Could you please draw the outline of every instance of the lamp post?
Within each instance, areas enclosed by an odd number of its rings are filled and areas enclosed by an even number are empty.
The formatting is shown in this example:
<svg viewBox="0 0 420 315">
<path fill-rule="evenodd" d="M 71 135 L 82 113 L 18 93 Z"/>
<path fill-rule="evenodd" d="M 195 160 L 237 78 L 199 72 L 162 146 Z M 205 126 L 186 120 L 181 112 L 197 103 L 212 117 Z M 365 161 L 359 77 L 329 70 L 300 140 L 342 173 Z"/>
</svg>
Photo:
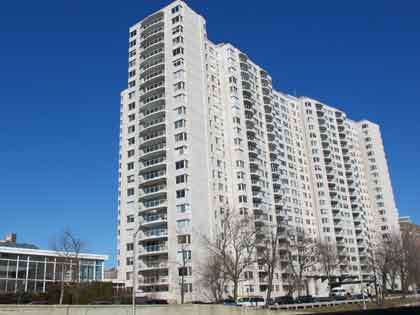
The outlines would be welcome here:
<svg viewBox="0 0 420 315">
<path fill-rule="evenodd" d="M 137 244 L 137 236 L 140 231 L 140 225 L 139 225 L 133 235 L 133 269 L 132 288 L 132 315 L 136 315 L 136 302 L 137 282 L 137 271 L 136 264 L 137 264 L 136 260 L 137 256 L 136 252 Z"/>
</svg>

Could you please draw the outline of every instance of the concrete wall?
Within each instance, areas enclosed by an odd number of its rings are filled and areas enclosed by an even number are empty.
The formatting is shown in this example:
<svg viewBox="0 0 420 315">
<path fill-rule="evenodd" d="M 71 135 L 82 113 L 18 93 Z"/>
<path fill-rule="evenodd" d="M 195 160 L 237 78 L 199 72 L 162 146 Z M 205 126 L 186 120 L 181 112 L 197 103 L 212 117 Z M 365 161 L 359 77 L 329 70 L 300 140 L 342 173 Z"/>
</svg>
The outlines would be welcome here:
<svg viewBox="0 0 420 315">
<path fill-rule="evenodd" d="M 132 311 L 131 306 L 30 306 L 12 305 L 10 306 L 0 306 L 0 315 L 131 315 Z M 264 315 L 273 314 L 273 311 L 240 307 L 233 307 L 217 305 L 170 305 L 166 306 L 137 306 L 137 315 L 215 315 L 240 315 L 244 314 L 251 315 Z M 283 315 L 287 314 L 282 312 Z"/>
</svg>

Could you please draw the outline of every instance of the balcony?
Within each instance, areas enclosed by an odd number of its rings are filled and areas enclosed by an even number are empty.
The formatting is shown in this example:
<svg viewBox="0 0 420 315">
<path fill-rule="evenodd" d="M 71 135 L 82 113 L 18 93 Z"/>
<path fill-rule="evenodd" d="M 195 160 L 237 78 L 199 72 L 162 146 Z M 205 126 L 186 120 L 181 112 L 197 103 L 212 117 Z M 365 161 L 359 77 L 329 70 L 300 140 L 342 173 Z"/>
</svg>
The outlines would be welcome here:
<svg viewBox="0 0 420 315">
<path fill-rule="evenodd" d="M 157 144 L 163 142 L 165 142 L 166 136 L 166 132 L 165 128 L 163 128 L 148 133 L 144 133 L 141 137 L 142 141 L 141 140 L 140 148 L 146 147 Z"/>
<path fill-rule="evenodd" d="M 152 199 L 140 201 L 140 212 L 149 211 L 151 210 L 166 209 L 168 204 L 166 198 L 161 198 L 159 199 Z"/>
<path fill-rule="evenodd" d="M 141 28 L 142 30 L 146 30 L 151 27 L 158 23 L 163 23 L 164 15 L 164 13 L 162 12 L 158 12 L 150 16 L 143 20 L 143 21 L 141 24 Z"/>
<path fill-rule="evenodd" d="M 139 241 L 142 242 L 154 240 L 165 239 L 168 237 L 168 230 L 166 229 L 151 229 L 149 230 L 142 230 L 144 231 L 140 234 Z M 151 246 L 147 247 L 148 248 Z"/>
<path fill-rule="evenodd" d="M 145 64 L 150 65 L 150 64 L 154 64 L 156 62 L 160 62 L 160 60 L 164 61 L 164 50 L 163 48 L 153 51 L 148 55 L 143 56 L 145 57 L 140 58 L 140 69 L 142 69 Z"/>
<path fill-rule="evenodd" d="M 146 71 L 147 70 L 151 71 L 152 68 L 159 66 L 163 66 L 164 64 L 164 58 L 163 53 L 160 54 L 156 56 L 158 57 L 148 59 L 145 63 L 144 61 L 140 67 L 141 72 L 142 71 Z"/>
<path fill-rule="evenodd" d="M 152 130 L 156 129 L 160 129 L 165 128 L 165 126 L 166 120 L 164 115 L 163 117 L 155 118 L 147 120 L 142 121 L 141 125 L 140 126 L 140 136 L 141 136 L 147 132 L 152 132 Z"/>
<path fill-rule="evenodd" d="M 141 88 L 144 85 L 153 83 L 153 81 L 160 80 L 164 80 L 165 76 L 164 65 L 161 65 L 161 66 L 154 68 L 148 70 L 140 74 L 140 84 Z"/>
<path fill-rule="evenodd" d="M 165 244 L 165 246 L 162 245 L 162 246 L 157 245 L 152 247 L 153 246 L 144 247 L 144 249 L 140 251 L 139 256 L 166 255 L 168 254 L 168 248 Z"/>
<path fill-rule="evenodd" d="M 161 142 L 159 143 L 158 143 L 146 146 L 141 148 L 140 150 L 140 154 L 142 159 L 150 158 L 153 156 L 155 156 L 166 152 L 167 147 L 166 142 Z"/>
<path fill-rule="evenodd" d="M 164 181 L 166 182 L 166 170 L 160 170 L 156 171 L 153 171 L 141 174 L 140 179 L 140 186 L 142 186 L 146 184 L 150 184 L 159 182 Z"/>
<path fill-rule="evenodd" d="M 156 37 L 156 39 L 154 41 L 150 40 L 149 39 L 148 44 L 146 47 L 142 47 L 141 51 L 140 52 L 140 59 L 141 63 L 144 59 L 146 59 L 150 56 L 155 54 L 155 52 L 160 52 L 164 51 L 164 47 L 163 36 L 159 36 L 161 37 Z"/>
<path fill-rule="evenodd" d="M 149 28 L 148 30 L 144 31 L 141 33 L 141 37 L 144 43 L 147 40 L 152 39 L 152 37 L 156 37 L 153 35 L 160 36 L 164 36 L 164 24 L 162 21 L 161 23 L 157 23 Z"/>
<path fill-rule="evenodd" d="M 153 214 L 145 215 L 143 216 L 141 221 L 140 222 L 141 226 L 144 227 L 150 227 L 162 225 L 167 223 L 167 214 L 165 213 L 151 213 Z"/>
<path fill-rule="evenodd" d="M 141 263 L 139 268 L 141 272 L 142 271 L 145 272 L 153 270 L 161 270 L 168 269 L 169 265 L 167 261 L 163 260 L 164 261 L 150 261 L 152 262 L 145 261 Z"/>
<path fill-rule="evenodd" d="M 165 156 L 161 156 L 154 158 L 140 160 L 141 164 L 140 165 L 140 174 L 147 172 L 155 171 L 161 169 L 165 166 L 166 168 L 166 154 Z"/>
<path fill-rule="evenodd" d="M 165 277 L 158 277 L 144 278 L 142 282 L 138 284 L 140 285 L 138 286 L 147 286 L 154 285 L 152 286 L 159 285 L 168 285 L 169 283 L 169 279 L 166 275 Z"/>
<path fill-rule="evenodd" d="M 161 184 L 159 185 L 154 185 L 143 187 L 141 195 L 139 198 L 139 200 L 152 199 L 150 198 L 162 197 L 166 196 L 167 192 L 167 188 L 166 184 Z"/>
</svg>

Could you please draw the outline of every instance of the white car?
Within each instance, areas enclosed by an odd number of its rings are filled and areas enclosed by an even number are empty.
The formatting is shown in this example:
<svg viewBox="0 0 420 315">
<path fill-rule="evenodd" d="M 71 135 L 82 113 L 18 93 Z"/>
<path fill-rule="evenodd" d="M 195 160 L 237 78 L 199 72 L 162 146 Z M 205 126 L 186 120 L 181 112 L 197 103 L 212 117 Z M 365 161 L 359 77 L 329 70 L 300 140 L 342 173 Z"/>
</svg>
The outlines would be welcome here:
<svg viewBox="0 0 420 315">
<path fill-rule="evenodd" d="M 261 297 L 254 297 L 253 296 L 249 297 L 239 298 L 237 302 L 237 305 L 242 306 L 255 306 L 253 307 L 260 306 L 264 306 L 265 304 L 265 299 Z"/>
</svg>

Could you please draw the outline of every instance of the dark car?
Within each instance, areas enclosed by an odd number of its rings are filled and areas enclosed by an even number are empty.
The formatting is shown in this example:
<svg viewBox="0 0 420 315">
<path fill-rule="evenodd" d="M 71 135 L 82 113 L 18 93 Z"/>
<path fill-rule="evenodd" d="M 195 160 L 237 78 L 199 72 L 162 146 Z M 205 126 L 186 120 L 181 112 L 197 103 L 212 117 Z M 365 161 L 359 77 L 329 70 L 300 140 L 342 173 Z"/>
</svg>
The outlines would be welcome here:
<svg viewBox="0 0 420 315">
<path fill-rule="evenodd" d="M 301 296 L 297 298 L 296 298 L 295 302 L 299 304 L 306 303 L 315 303 L 316 301 L 314 297 L 310 295 L 306 295 L 308 296 Z"/>
<path fill-rule="evenodd" d="M 322 297 L 317 297 L 316 300 L 318 302 L 329 302 L 334 301 L 334 298 L 330 296 L 326 296 Z"/>
<path fill-rule="evenodd" d="M 294 300 L 292 296 L 290 296 L 286 295 L 288 296 L 283 296 L 274 298 L 274 304 L 280 305 L 293 304 L 294 304 Z"/>
<path fill-rule="evenodd" d="M 168 304 L 167 300 L 159 299 L 146 299 L 144 302 L 144 304 L 150 305 L 151 303 L 152 305 L 159 304 Z"/>
<path fill-rule="evenodd" d="M 238 306 L 235 300 L 233 299 L 225 299 L 221 301 L 221 304 L 228 306 Z"/>
</svg>

